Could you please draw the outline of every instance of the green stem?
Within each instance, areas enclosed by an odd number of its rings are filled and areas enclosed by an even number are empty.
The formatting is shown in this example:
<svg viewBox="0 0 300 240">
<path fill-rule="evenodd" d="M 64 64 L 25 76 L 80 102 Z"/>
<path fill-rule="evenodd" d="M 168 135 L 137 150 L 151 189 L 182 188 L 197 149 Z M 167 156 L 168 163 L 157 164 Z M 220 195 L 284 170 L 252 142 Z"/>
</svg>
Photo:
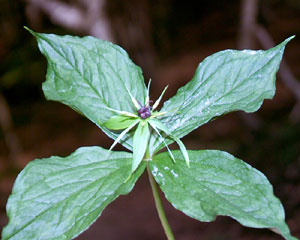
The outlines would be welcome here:
<svg viewBox="0 0 300 240">
<path fill-rule="evenodd" d="M 173 240 L 175 239 L 169 224 L 165 214 L 160 196 L 159 190 L 156 182 L 149 168 L 149 164 L 147 162 L 147 170 L 149 178 L 150 183 L 152 190 L 154 198 L 157 211 L 162 225 L 168 240 Z"/>
</svg>

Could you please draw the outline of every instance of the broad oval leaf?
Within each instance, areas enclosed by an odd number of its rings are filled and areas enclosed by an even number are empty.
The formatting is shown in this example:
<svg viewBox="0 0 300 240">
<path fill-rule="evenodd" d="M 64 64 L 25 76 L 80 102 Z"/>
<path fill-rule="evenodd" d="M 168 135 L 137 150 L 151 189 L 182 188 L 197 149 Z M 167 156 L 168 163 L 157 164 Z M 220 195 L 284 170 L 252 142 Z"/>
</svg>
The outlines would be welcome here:
<svg viewBox="0 0 300 240">
<path fill-rule="evenodd" d="M 33 240 L 37 239 L 42 240 L 66 240 L 74 238 L 90 226 L 99 216 L 104 208 L 121 194 L 126 194 L 131 191 L 137 179 L 145 168 L 145 164 L 141 164 L 139 169 L 128 179 L 131 174 L 132 154 L 125 152 L 111 152 L 99 147 L 84 147 L 77 150 L 69 156 L 64 158 L 58 157 L 51 157 L 47 159 L 41 159 L 35 160 L 28 164 L 19 175 L 13 188 L 12 194 L 9 198 L 7 206 L 7 211 L 9 218 L 9 224 L 3 229 L 2 236 L 2 240 Z M 124 183 L 125 179 L 129 180 Z"/>
<path fill-rule="evenodd" d="M 284 221 L 284 210 L 278 198 L 274 197 L 272 186 L 263 174 L 246 163 L 225 152 L 213 150 L 204 150 L 200 151 L 188 151 L 190 159 L 190 168 L 187 168 L 185 161 L 182 155 L 179 151 L 172 151 L 177 163 L 174 164 L 169 156 L 166 152 L 157 155 L 152 162 L 149 162 L 150 168 L 155 179 L 159 184 L 166 197 L 172 204 L 176 208 L 191 217 L 201 221 L 214 221 L 217 215 L 221 215 L 230 216 L 245 226 L 259 228 L 271 228 L 273 231 L 278 232 L 287 239 L 297 239 L 290 235 L 288 227 Z"/>
<path fill-rule="evenodd" d="M 141 69 L 132 62 L 125 51 L 120 47 L 114 44 L 92 37 L 59 36 L 52 34 L 44 34 L 36 33 L 28 29 L 36 38 L 41 52 L 47 58 L 48 64 L 47 75 L 46 80 L 43 84 L 43 90 L 47 99 L 62 102 L 85 116 L 101 128 L 111 138 L 116 139 L 118 134 L 104 127 L 102 124 L 116 114 L 106 108 L 135 113 L 136 110 L 131 100 L 130 94 L 141 102 L 145 102 L 146 93 L 146 89 Z M 127 138 L 122 144 L 130 150 L 132 150 L 132 138 Z"/>
<path fill-rule="evenodd" d="M 258 50 L 260 51 L 245 50 L 241 51 L 235 50 L 227 50 L 216 53 L 208 57 L 201 63 L 200 63 L 192 80 L 183 87 L 179 89 L 176 95 L 164 103 L 161 112 L 170 112 L 159 119 L 163 122 L 174 136 L 181 138 L 213 118 L 232 111 L 241 110 L 248 112 L 253 112 L 259 109 L 264 99 L 269 99 L 273 97 L 275 92 L 275 78 L 281 61 L 285 46 L 294 37 L 290 37 L 277 46 L 266 51 Z M 151 142 L 152 147 L 151 152 L 157 151 L 163 147 L 162 139 L 157 135 L 152 137 Z M 170 144 L 170 139 L 167 140 Z"/>
</svg>

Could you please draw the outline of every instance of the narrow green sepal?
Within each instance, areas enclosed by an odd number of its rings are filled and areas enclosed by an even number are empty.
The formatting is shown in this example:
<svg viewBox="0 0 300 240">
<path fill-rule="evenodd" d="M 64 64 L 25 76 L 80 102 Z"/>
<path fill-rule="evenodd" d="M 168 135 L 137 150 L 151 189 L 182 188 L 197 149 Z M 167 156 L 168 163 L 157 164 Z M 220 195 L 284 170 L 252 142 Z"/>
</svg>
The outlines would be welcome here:
<svg viewBox="0 0 300 240">
<path fill-rule="evenodd" d="M 156 118 L 164 115 L 168 113 L 166 112 L 161 112 L 155 111 L 151 113 L 151 115 L 150 119 Z"/>
<path fill-rule="evenodd" d="M 150 92 L 151 78 L 150 78 L 148 83 L 147 90 L 147 94 L 145 102 L 146 103 L 144 104 L 149 106 L 150 99 L 149 92 Z"/>
<path fill-rule="evenodd" d="M 108 110 L 119 114 L 122 115 L 129 117 L 137 118 L 138 116 L 135 114 L 125 111 L 121 111 L 113 109 L 108 107 L 103 107 Z"/>
<path fill-rule="evenodd" d="M 109 151 L 111 151 L 118 142 L 119 144 L 119 142 L 122 138 L 127 133 L 138 124 L 139 120 L 137 119 L 131 124 L 133 125 L 131 125 L 120 134 L 114 142 L 110 148 Z"/>
<path fill-rule="evenodd" d="M 165 146 L 166 147 L 169 154 L 174 163 L 176 162 L 171 150 L 169 148 L 166 142 L 165 141 L 164 137 L 161 135 L 158 129 L 155 124 L 156 123 L 152 123 L 151 119 L 149 120 L 148 121 L 151 126 L 162 140 Z"/>
<path fill-rule="evenodd" d="M 148 146 L 148 142 L 150 134 L 149 127 L 149 125 L 147 121 L 140 121 L 140 122 L 134 134 L 133 141 L 133 153 L 132 172 L 134 172 L 135 171 L 141 162 L 145 154 L 146 150 Z"/>
<path fill-rule="evenodd" d="M 102 125 L 106 127 L 107 128 L 113 130 L 120 130 L 125 129 L 132 125 L 137 119 L 135 118 L 123 115 L 118 115 L 120 116 L 113 116 Z"/>
<path fill-rule="evenodd" d="M 173 136 L 170 137 L 173 137 L 177 144 L 179 145 L 181 153 L 182 153 L 186 162 L 187 167 L 190 168 L 190 161 L 188 153 L 186 148 L 182 141 L 178 138 Z"/>
<path fill-rule="evenodd" d="M 166 133 L 169 137 L 173 138 L 179 146 L 180 148 L 180 150 L 186 162 L 186 164 L 189 168 L 190 166 L 190 161 L 188 153 L 185 146 L 181 140 L 177 137 L 171 134 L 167 128 L 167 127 L 163 125 L 160 121 L 154 119 L 150 119 L 149 122 L 152 125 L 150 126 L 155 126 L 155 128 L 157 128 L 162 131 Z"/>
<path fill-rule="evenodd" d="M 140 107 L 141 107 L 137 100 L 136 100 L 130 92 L 126 86 L 126 89 L 130 97 L 132 102 L 134 105 L 137 111 Z"/>
<path fill-rule="evenodd" d="M 153 111 L 157 108 L 164 94 L 168 87 L 167 85 L 162 92 L 159 98 L 157 99 L 152 108 Z"/>
</svg>

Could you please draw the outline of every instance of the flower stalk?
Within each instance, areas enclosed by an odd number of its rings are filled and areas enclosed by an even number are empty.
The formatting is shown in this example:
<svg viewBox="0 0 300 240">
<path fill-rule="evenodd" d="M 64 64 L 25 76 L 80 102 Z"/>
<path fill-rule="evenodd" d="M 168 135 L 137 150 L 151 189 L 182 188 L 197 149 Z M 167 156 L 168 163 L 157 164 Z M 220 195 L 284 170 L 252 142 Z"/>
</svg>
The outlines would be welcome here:
<svg viewBox="0 0 300 240">
<path fill-rule="evenodd" d="M 150 183 L 151 186 L 154 199 L 156 208 L 158 213 L 159 218 L 163 227 L 163 228 L 168 240 L 175 240 L 173 233 L 169 224 L 166 216 L 165 213 L 160 196 L 159 190 L 156 182 L 153 176 L 149 167 L 149 165 L 147 162 L 147 171 Z M 149 156 L 145 156 L 146 159 L 149 159 Z"/>
</svg>

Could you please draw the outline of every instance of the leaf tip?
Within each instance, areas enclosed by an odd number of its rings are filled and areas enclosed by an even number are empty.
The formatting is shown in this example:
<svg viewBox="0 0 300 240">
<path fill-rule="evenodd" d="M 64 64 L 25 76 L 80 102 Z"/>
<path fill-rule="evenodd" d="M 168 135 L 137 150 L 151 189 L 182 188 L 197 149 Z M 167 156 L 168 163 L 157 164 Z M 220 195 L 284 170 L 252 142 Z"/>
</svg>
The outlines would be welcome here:
<svg viewBox="0 0 300 240">
<path fill-rule="evenodd" d="M 25 30 L 26 30 L 34 36 L 36 37 L 37 35 L 38 34 L 26 26 L 23 26 Z"/>
<path fill-rule="evenodd" d="M 284 45 L 284 46 L 289 42 L 297 36 L 295 35 L 293 35 L 283 41 L 280 45 Z"/>
<path fill-rule="evenodd" d="M 284 41 L 289 41 L 295 38 L 296 36 L 297 35 L 293 35 L 291 36 Z"/>
</svg>

